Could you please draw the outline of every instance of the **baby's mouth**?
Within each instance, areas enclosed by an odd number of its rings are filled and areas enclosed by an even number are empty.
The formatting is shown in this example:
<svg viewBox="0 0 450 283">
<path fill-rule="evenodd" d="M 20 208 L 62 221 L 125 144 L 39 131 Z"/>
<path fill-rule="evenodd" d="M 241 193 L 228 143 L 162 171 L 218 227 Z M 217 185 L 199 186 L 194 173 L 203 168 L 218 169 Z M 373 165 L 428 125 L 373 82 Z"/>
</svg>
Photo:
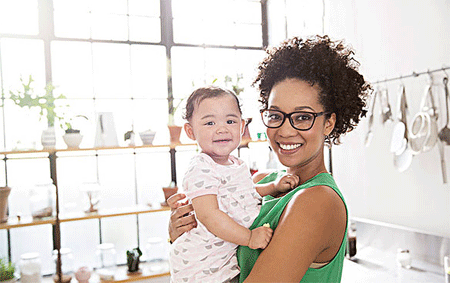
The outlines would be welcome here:
<svg viewBox="0 0 450 283">
<path fill-rule="evenodd" d="M 298 148 L 302 146 L 304 144 L 299 143 L 293 144 L 284 144 L 278 143 L 279 147 L 284 150 L 293 150 Z"/>
</svg>

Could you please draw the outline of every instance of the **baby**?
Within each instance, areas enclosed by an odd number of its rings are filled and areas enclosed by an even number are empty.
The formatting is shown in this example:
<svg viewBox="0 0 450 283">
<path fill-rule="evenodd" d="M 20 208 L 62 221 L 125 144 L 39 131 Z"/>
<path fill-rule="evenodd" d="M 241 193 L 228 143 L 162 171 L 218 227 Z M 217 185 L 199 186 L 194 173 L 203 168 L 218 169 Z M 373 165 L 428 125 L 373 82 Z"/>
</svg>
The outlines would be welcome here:
<svg viewBox="0 0 450 283">
<path fill-rule="evenodd" d="M 236 256 L 236 249 L 238 245 L 247 246 L 253 249 L 264 249 L 268 244 L 272 236 L 273 230 L 264 225 L 253 230 L 248 229 L 260 211 L 261 196 L 270 195 L 287 191 L 297 186 L 299 180 L 297 176 L 288 174 L 273 182 L 262 185 L 253 185 L 249 169 L 242 160 L 234 156 L 230 155 L 240 144 L 245 124 L 242 118 L 242 113 L 238 98 L 232 91 L 212 86 L 196 89 L 188 98 L 184 118 L 188 121 L 184 126 L 187 136 L 198 143 L 201 152 L 192 159 L 183 180 L 183 190 L 192 203 L 198 223 L 197 227 L 179 237 L 171 246 L 170 257 L 170 264 L 171 282 L 228 282 L 239 274 Z"/>
</svg>

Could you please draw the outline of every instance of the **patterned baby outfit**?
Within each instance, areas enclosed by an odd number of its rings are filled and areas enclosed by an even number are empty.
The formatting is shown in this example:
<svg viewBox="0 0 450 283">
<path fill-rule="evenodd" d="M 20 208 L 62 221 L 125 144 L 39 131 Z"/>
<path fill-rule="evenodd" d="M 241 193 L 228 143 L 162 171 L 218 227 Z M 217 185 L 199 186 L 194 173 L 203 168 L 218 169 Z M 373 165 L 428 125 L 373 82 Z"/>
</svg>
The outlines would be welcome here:
<svg viewBox="0 0 450 283">
<path fill-rule="evenodd" d="M 211 194 L 217 195 L 219 209 L 226 213 L 239 224 L 248 228 L 259 214 L 261 198 L 254 188 L 249 170 L 243 161 L 233 156 L 229 158 L 233 165 L 222 165 L 215 163 L 211 157 L 206 154 L 202 153 L 193 158 L 184 177 L 183 184 L 184 193 L 191 199 L 199 196 Z M 223 240 L 208 231 L 206 227 L 197 220 L 198 226 L 182 235 L 172 244 L 169 257 L 170 264 L 171 282 L 226 282 L 239 274 L 236 256 L 237 245 Z"/>
</svg>

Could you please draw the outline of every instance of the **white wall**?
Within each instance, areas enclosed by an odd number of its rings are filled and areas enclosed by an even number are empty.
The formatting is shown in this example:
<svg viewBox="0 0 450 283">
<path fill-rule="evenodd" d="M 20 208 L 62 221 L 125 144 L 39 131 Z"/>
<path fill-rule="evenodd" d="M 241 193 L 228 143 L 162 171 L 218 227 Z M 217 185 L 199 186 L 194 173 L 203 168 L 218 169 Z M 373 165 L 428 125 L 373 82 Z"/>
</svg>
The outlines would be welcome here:
<svg viewBox="0 0 450 283">
<path fill-rule="evenodd" d="M 431 151 L 414 156 L 411 166 L 407 171 L 400 173 L 393 165 L 393 155 L 389 150 L 394 122 L 382 124 L 380 120 L 380 108 L 378 100 L 375 109 L 374 137 L 369 147 L 363 146 L 368 126 L 365 118 L 355 132 L 349 134 L 342 140 L 344 144 L 333 148 L 333 165 L 335 178 L 346 196 L 353 216 L 405 226 L 435 234 L 450 237 L 450 184 L 443 184 L 438 147 L 434 147 Z M 325 32 L 333 37 L 346 39 L 356 50 L 357 57 L 361 63 L 361 72 L 372 82 L 389 78 L 411 75 L 413 71 L 418 73 L 450 66 L 450 0 L 404 1 L 399 0 L 389 1 L 350 0 L 334 1 L 329 0 L 325 6 L 326 17 Z M 410 126 L 414 116 L 420 109 L 420 103 L 429 79 L 427 75 L 403 79 L 406 89 L 406 95 L 409 106 L 408 122 Z M 435 93 L 440 111 L 439 130 L 445 123 L 445 103 L 442 80 L 443 72 L 434 73 Z M 398 90 L 401 80 L 380 85 L 389 89 L 389 101 L 395 116 L 398 112 L 397 103 Z M 450 181 L 450 146 L 446 146 L 447 172 Z"/>
<path fill-rule="evenodd" d="M 351 216 L 364 218 L 404 226 L 432 234 L 450 237 L 450 164 L 450 146 L 446 146 L 447 168 L 449 184 L 443 184 L 440 163 L 438 147 L 434 147 L 431 151 L 414 156 L 412 163 L 408 170 L 401 173 L 393 166 L 393 155 L 389 150 L 394 122 L 381 123 L 379 101 L 377 101 L 373 126 L 374 136 L 369 148 L 364 145 L 367 128 L 367 118 L 363 119 L 356 130 L 346 135 L 342 140 L 343 144 L 333 148 L 333 168 L 335 179 L 346 197 L 350 210 Z M 450 0 L 382 0 L 378 1 L 362 0 L 325 0 L 323 4 L 325 15 L 322 27 L 317 27 L 318 34 L 322 29 L 334 39 L 343 39 L 355 49 L 356 57 L 361 64 L 361 71 L 368 80 L 372 82 L 437 69 L 450 65 Z M 413 78 L 405 78 L 401 81 L 406 85 L 406 93 L 409 109 L 408 124 L 419 110 L 422 97 L 429 79 L 426 74 Z M 442 80 L 443 72 L 434 73 L 435 84 L 433 88 L 440 112 L 439 129 L 445 124 L 445 104 Z M 397 112 L 397 97 L 400 80 L 380 85 L 389 89 L 389 100 L 395 119 Z M 269 29 L 271 38 L 278 38 L 286 33 L 279 22 Z M 279 15 L 276 17 L 268 15 L 270 20 L 283 19 Z M 323 17 L 314 8 L 311 12 Z M 300 37 L 305 35 L 299 30 Z M 305 3 L 318 1 L 304 1 Z"/>
</svg>

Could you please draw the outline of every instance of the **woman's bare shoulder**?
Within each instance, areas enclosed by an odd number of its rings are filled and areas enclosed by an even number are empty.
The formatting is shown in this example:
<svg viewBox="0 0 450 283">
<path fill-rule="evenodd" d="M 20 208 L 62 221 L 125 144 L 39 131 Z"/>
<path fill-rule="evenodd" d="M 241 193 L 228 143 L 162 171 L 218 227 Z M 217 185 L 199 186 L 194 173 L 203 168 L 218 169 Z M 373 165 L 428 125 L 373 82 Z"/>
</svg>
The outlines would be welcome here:
<svg viewBox="0 0 450 283">
<path fill-rule="evenodd" d="M 266 170 L 264 171 L 259 171 L 255 173 L 252 175 L 252 179 L 255 184 L 257 183 L 267 176 L 274 171 Z"/>
</svg>

